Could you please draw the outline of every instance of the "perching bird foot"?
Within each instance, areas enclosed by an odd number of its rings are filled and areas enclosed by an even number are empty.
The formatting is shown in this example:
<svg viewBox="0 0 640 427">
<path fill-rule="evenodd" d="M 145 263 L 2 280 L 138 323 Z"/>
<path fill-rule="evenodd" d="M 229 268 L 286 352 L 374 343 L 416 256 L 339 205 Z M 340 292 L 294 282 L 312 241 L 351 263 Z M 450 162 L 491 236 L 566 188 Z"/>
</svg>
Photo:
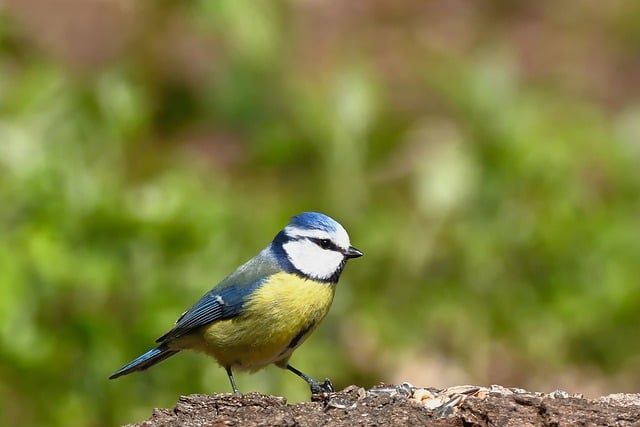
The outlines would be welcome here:
<svg viewBox="0 0 640 427">
<path fill-rule="evenodd" d="M 335 392 L 331 380 L 328 378 L 326 378 L 323 383 L 313 380 L 309 381 L 312 396 L 315 394 Z"/>
</svg>

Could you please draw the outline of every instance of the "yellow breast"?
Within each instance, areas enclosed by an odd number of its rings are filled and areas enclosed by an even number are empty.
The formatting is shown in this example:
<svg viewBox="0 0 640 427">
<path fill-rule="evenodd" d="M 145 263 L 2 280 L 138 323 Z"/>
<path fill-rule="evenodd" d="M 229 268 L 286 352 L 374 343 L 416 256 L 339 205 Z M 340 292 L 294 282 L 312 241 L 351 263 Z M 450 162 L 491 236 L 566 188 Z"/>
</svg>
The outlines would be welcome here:
<svg viewBox="0 0 640 427">
<path fill-rule="evenodd" d="M 243 313 L 232 319 L 217 321 L 202 329 L 198 334 L 186 337 L 180 346 L 204 352 L 212 356 L 223 366 L 228 366 L 243 370 L 254 371 L 272 363 L 285 364 L 291 354 L 313 331 L 328 312 L 334 296 L 335 286 L 302 278 L 288 273 L 278 273 L 256 290 L 246 303 Z"/>
</svg>

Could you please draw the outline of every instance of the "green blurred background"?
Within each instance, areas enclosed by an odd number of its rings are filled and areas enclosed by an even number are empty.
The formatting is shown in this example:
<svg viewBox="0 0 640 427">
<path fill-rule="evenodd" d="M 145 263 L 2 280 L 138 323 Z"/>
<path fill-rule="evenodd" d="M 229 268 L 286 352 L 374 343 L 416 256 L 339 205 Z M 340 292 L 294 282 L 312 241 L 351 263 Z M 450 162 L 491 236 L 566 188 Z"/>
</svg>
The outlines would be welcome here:
<svg viewBox="0 0 640 427">
<path fill-rule="evenodd" d="M 315 378 L 331 377 L 337 387 L 408 381 L 421 386 L 494 383 L 546 391 L 558 388 L 590 395 L 640 389 L 640 28 L 640 2 L 596 2 L 365 0 L 135 2 L 124 0 L 4 0 L 0 5 L 0 412 L 8 426 L 107 426 L 147 419 L 153 407 L 171 407 L 181 394 L 230 392 L 224 370 L 202 355 L 182 354 L 145 373 L 108 381 L 110 373 L 148 348 L 203 293 L 269 242 L 290 216 L 304 210 L 321 210 L 342 222 L 366 257 L 351 262 L 342 278 L 332 312 L 312 338 L 293 356 L 292 363 Z M 308 399 L 307 384 L 274 366 L 254 375 L 238 374 L 240 389 L 283 395 L 291 401 Z"/>
</svg>

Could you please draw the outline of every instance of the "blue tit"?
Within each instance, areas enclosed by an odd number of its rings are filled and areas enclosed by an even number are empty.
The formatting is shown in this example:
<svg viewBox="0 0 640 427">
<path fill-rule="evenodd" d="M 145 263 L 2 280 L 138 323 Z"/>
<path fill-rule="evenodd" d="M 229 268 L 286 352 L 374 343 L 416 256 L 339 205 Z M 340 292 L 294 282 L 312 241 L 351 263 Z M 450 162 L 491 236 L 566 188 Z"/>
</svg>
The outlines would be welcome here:
<svg viewBox="0 0 640 427">
<path fill-rule="evenodd" d="M 292 372 L 309 383 L 312 394 L 334 390 L 329 378 L 320 383 L 288 364 L 292 353 L 308 338 L 328 312 L 333 299 L 337 282 L 348 260 L 362 256 L 362 252 L 351 246 L 349 236 L 341 224 L 324 214 L 313 212 L 306 212 L 293 217 L 264 250 L 241 266 L 208 292 L 178 319 L 173 329 L 156 340 L 158 345 L 116 371 L 110 379 L 149 368 L 183 350 L 192 350 L 210 355 L 226 370 L 234 393 L 239 393 L 232 370 L 253 372 L 272 364 Z"/>
</svg>

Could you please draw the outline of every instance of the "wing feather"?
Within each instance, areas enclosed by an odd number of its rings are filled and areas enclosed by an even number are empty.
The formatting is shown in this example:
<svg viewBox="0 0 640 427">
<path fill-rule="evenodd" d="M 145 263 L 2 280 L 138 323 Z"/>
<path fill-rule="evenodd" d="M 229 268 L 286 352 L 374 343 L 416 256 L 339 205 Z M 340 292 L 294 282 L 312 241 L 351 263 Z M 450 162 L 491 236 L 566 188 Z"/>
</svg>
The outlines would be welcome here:
<svg viewBox="0 0 640 427">
<path fill-rule="evenodd" d="M 248 297 L 270 276 L 282 270 L 270 248 L 266 248 L 257 256 L 244 264 L 207 293 L 178 319 L 174 328 L 155 341 L 161 343 L 175 339 L 201 327 L 216 321 L 235 317 L 241 313 Z"/>
</svg>

